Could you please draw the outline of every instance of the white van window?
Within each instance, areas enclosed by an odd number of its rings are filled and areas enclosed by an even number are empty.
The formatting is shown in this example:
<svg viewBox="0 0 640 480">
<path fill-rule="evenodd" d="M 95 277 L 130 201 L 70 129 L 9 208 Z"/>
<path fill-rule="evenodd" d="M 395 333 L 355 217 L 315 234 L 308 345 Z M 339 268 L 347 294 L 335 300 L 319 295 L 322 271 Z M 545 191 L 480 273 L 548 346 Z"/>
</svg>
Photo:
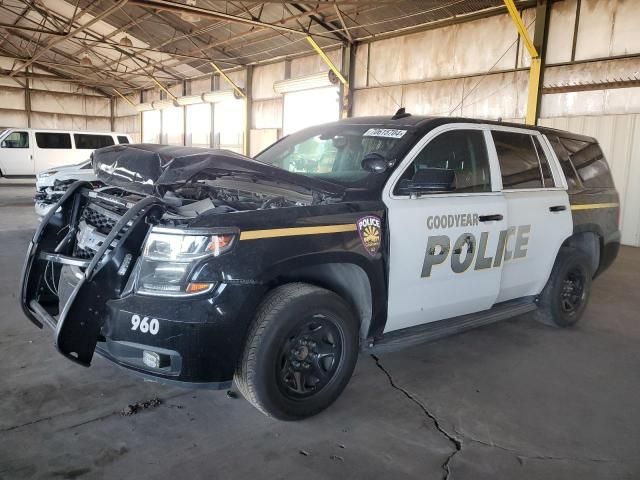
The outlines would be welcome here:
<svg viewBox="0 0 640 480">
<path fill-rule="evenodd" d="M 37 146 L 42 149 L 71 149 L 71 138 L 70 134 L 66 133 L 38 132 L 35 133 Z"/>
<path fill-rule="evenodd" d="M 29 137 L 27 132 L 11 132 L 2 142 L 2 148 L 29 148 Z"/>
<path fill-rule="evenodd" d="M 117 137 L 119 144 L 128 144 L 130 143 L 128 138 L 125 136 L 117 136 Z"/>
<path fill-rule="evenodd" d="M 109 146 L 114 145 L 114 141 L 112 136 L 108 135 L 88 134 L 74 134 L 74 138 L 77 149 L 97 149 Z"/>
</svg>

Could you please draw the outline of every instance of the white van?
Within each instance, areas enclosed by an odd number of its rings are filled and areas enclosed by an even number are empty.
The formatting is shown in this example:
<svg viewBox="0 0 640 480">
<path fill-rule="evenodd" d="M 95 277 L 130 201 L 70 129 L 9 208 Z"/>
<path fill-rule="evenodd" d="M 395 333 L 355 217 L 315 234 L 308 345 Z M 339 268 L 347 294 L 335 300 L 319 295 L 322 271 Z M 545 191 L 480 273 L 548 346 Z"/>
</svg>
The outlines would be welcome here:
<svg viewBox="0 0 640 480">
<path fill-rule="evenodd" d="M 0 177 L 28 177 L 33 176 L 38 172 L 54 167 L 79 163 L 88 159 L 93 150 L 115 144 L 130 143 L 131 139 L 128 135 L 111 132 L 96 132 L 18 128 L 11 128 L 0 131 Z"/>
</svg>

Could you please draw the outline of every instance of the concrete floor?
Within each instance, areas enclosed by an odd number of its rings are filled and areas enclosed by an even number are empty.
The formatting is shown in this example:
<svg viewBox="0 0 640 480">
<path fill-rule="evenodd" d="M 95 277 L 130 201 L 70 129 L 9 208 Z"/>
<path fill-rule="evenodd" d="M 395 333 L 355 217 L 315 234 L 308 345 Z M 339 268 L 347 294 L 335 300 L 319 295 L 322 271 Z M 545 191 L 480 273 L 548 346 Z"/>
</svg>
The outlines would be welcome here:
<svg viewBox="0 0 640 480">
<path fill-rule="evenodd" d="M 25 247 L 36 223 L 31 204 L 32 188 L 0 186 L 0 435 L 0 479 L 37 478 L 204 478 L 211 479 L 250 478 L 435 479 L 447 476 L 452 479 L 623 479 L 640 478 L 640 295 L 640 249 L 623 248 L 615 266 L 597 280 L 586 316 L 576 329 L 558 331 L 522 317 L 377 359 L 361 355 L 354 377 L 341 398 L 329 410 L 309 420 L 296 423 L 282 423 L 265 418 L 241 398 L 230 398 L 224 393 L 172 389 L 142 381 L 98 358 L 89 370 L 71 363 L 55 352 L 50 331 L 35 329 L 21 313 L 16 296 Z M 163 404 L 127 417 L 119 413 L 129 404 L 159 397 Z"/>
</svg>

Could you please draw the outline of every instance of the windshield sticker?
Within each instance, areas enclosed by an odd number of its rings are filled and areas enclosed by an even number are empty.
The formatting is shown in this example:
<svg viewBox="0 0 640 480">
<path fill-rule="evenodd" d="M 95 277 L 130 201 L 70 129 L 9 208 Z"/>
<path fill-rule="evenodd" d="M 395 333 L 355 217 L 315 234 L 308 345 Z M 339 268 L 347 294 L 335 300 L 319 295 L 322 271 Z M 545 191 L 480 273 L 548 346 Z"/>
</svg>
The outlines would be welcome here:
<svg viewBox="0 0 640 480">
<path fill-rule="evenodd" d="M 376 128 L 371 128 L 365 132 L 362 136 L 392 138 L 397 138 L 395 139 L 402 138 L 406 134 L 407 130 L 392 129 Z"/>
<path fill-rule="evenodd" d="M 369 215 L 362 218 L 357 221 L 357 229 L 361 240 L 364 247 L 371 256 L 374 256 L 379 251 L 381 244 L 381 219 L 376 216 Z"/>
</svg>

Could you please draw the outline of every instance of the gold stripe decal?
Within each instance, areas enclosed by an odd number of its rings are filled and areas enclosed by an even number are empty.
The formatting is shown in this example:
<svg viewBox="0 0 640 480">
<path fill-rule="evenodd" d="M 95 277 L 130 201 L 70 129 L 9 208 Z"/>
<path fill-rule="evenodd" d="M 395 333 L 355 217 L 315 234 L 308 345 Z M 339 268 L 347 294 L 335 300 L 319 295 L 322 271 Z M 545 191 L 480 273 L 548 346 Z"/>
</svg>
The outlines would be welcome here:
<svg viewBox="0 0 640 480">
<path fill-rule="evenodd" d="M 581 204 L 571 205 L 571 210 L 575 211 L 576 210 L 585 210 L 605 208 L 615 208 L 619 206 L 619 203 L 598 203 L 596 204 Z"/>
<path fill-rule="evenodd" d="M 309 235 L 326 234 L 347 232 L 356 231 L 356 224 L 341 224 L 339 225 L 316 226 L 310 227 L 298 227 L 274 229 L 244 231 L 240 233 L 240 240 L 251 240 L 267 238 L 284 237 Z"/>
</svg>

